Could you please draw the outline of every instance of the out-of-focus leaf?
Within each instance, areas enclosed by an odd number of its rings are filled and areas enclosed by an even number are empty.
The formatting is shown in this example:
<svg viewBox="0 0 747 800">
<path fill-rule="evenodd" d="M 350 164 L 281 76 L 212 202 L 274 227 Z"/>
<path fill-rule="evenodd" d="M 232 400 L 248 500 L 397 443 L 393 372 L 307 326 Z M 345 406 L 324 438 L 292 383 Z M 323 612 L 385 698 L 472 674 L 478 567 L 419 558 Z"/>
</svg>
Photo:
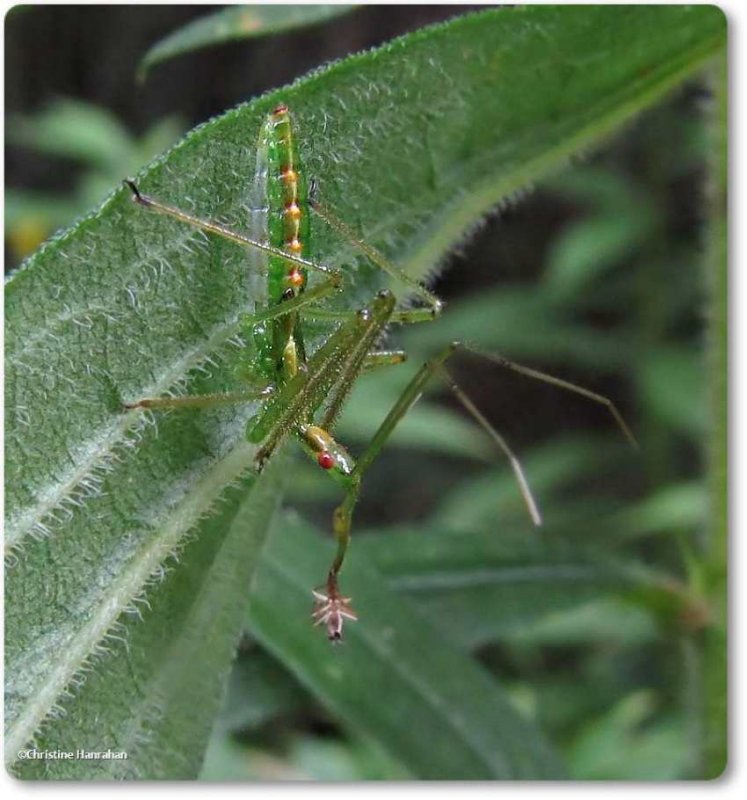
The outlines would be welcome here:
<svg viewBox="0 0 747 800">
<path fill-rule="evenodd" d="M 143 58 L 138 69 L 138 75 L 141 80 L 153 66 L 168 59 L 205 47 L 231 41 L 257 38 L 325 22 L 350 12 L 354 7 L 350 5 L 293 5 L 280 4 L 276 5 L 239 5 L 223 9 L 193 21 L 161 40 L 150 49 Z"/>
<path fill-rule="evenodd" d="M 392 590 L 374 568 L 366 565 L 360 553 L 346 564 L 342 590 L 351 596 L 361 620 L 346 627 L 344 645 L 333 649 L 320 630 L 312 628 L 309 621 L 311 590 L 325 576 L 332 548 L 288 516 L 276 528 L 263 556 L 263 567 L 253 590 L 250 623 L 251 632 L 289 667 L 306 686 L 351 727 L 375 739 L 415 777 L 425 779 L 541 778 L 560 775 L 563 770 L 541 733 L 514 711 L 497 682 L 414 612 L 408 601 Z"/>
<path fill-rule="evenodd" d="M 625 442 L 616 442 L 608 437 L 593 438 L 577 436 L 565 436 L 534 449 L 521 457 L 525 474 L 546 521 L 552 523 L 558 522 L 558 514 L 552 503 L 553 496 L 566 486 L 569 480 L 583 481 L 584 477 L 602 474 L 624 454 Z M 519 520 L 522 524 L 527 521 L 526 510 L 515 477 L 507 464 L 498 461 L 496 468 L 455 486 L 444 498 L 430 519 L 436 527 L 447 527 L 456 531 L 493 529 L 496 520 Z M 561 510 L 565 511 L 567 499 Z"/>
<path fill-rule="evenodd" d="M 68 199 L 45 193 L 32 191 L 8 189 L 5 196 L 6 204 L 5 214 L 6 234 L 15 230 L 21 225 L 30 220 L 35 220 L 46 231 L 44 239 L 65 220 L 69 221 L 71 213 L 71 204 Z"/>
<path fill-rule="evenodd" d="M 399 531 L 393 536 L 359 536 L 355 544 L 357 558 L 372 561 L 386 577 L 392 587 L 407 594 L 429 619 L 452 641 L 468 649 L 496 639 L 513 639 L 533 625 L 551 624 L 553 615 L 579 608 L 592 601 L 638 587 L 639 583 L 662 584 L 643 565 L 613 557 L 597 549 L 575 546 L 554 536 L 525 533 L 511 535 L 502 530 L 483 533 L 449 533 L 430 530 L 422 532 Z"/>
<path fill-rule="evenodd" d="M 623 539 L 635 538 L 655 534 L 678 534 L 698 530 L 706 519 L 707 499 L 705 487 L 700 483 L 681 483 L 669 485 L 620 513 L 616 520 L 619 537 Z"/>
<path fill-rule="evenodd" d="M 73 159 L 102 168 L 110 167 L 113 159 L 120 159 L 122 152 L 130 152 L 131 138 L 129 133 L 110 111 L 85 102 L 71 99 L 57 99 L 46 109 L 34 117 L 11 117 L 7 124 L 7 137 L 10 144 L 31 148 L 45 154 Z"/>
<path fill-rule="evenodd" d="M 240 654 L 229 679 L 222 710 L 217 723 L 221 729 L 238 732 L 260 727 L 277 717 L 293 714 L 308 705 L 310 698 L 281 663 L 256 646 L 250 653 Z"/>
<path fill-rule="evenodd" d="M 328 738 L 307 736 L 295 738 L 289 760 L 313 780 L 324 781 L 397 780 L 403 780 L 410 777 L 406 771 L 371 742 L 362 740 L 354 737 L 350 743 L 332 740 Z"/>
<path fill-rule="evenodd" d="M 557 360 L 598 370 L 619 368 L 631 357 L 628 348 L 621 345 L 619 336 L 592 331 L 584 325 L 567 318 L 553 304 L 550 297 L 543 294 L 534 287 L 519 287 L 508 289 L 503 287 L 486 291 L 453 305 L 436 324 L 419 326 L 417 330 L 408 331 L 407 340 L 410 347 L 422 352 L 432 352 L 450 340 L 464 341 L 514 359 L 542 358 L 547 364 Z M 485 324 L 485 319 L 490 319 L 490 325 Z"/>
<path fill-rule="evenodd" d="M 537 645 L 564 646 L 594 643 L 604 646 L 615 645 L 629 647 L 638 646 L 653 641 L 657 635 L 656 620 L 648 611 L 613 597 L 605 596 L 604 591 L 599 591 L 601 597 L 568 609 L 550 610 L 534 621 L 529 621 L 523 626 L 519 626 L 505 637 L 508 642 L 513 643 Z"/>
<path fill-rule="evenodd" d="M 704 431 L 707 423 L 706 396 L 702 375 L 704 355 L 700 352 L 671 347 L 667 348 L 663 347 L 642 356 L 640 366 L 642 384 L 641 388 L 645 398 L 661 423 L 668 425 L 677 430 L 690 434 L 694 431 Z"/>
<path fill-rule="evenodd" d="M 590 290 L 589 283 L 601 276 L 620 259 L 632 255 L 647 232 L 649 219 L 644 208 L 639 208 L 637 212 L 624 215 L 594 217 L 571 227 L 555 243 L 548 267 L 546 289 L 553 293 L 554 298 L 572 298 L 577 293 Z"/>
<path fill-rule="evenodd" d="M 566 180 L 551 180 L 548 185 L 562 196 L 573 198 L 588 215 L 568 227 L 555 239 L 548 261 L 543 290 L 550 292 L 554 302 L 567 303 L 574 301 L 580 293 L 591 290 L 590 283 L 623 258 L 631 258 L 655 227 L 656 211 L 645 197 L 638 196 L 628 183 L 608 170 L 589 168 L 573 171 Z"/>
<path fill-rule="evenodd" d="M 704 638 L 705 727 L 703 739 L 703 775 L 708 778 L 720 777 L 728 767 L 729 728 L 728 723 L 728 653 L 727 649 L 729 537 L 729 415 L 728 398 L 729 368 L 728 242 L 727 229 L 728 139 L 728 118 L 729 88 L 727 59 L 725 53 L 717 60 L 712 74 L 716 112 L 709 132 L 713 147 L 711 198 L 708 244 L 708 256 L 705 261 L 710 293 L 709 339 L 710 407 L 709 443 L 710 479 L 709 486 L 710 524 L 704 556 L 712 618 Z"/>
<path fill-rule="evenodd" d="M 121 177 L 137 170 L 143 163 L 174 143 L 183 131 L 183 125 L 175 118 L 167 118 L 154 125 L 139 139 L 134 138 L 110 112 L 91 104 L 69 100 L 60 100 L 34 116 L 10 118 L 7 124 L 8 143 L 54 157 L 68 157 L 82 162 L 87 169 L 78 180 L 74 192 L 63 194 L 7 188 L 5 198 L 6 237 L 18 260 L 29 254 L 58 229 L 66 225 L 104 199 Z"/>
<path fill-rule="evenodd" d="M 255 749 L 235 740 L 222 728 L 213 732 L 206 751 L 204 763 L 199 776 L 200 780 L 212 782 L 227 781 L 280 780 L 302 780 L 305 776 L 291 772 L 282 760 L 269 754 L 257 754 Z"/>
<path fill-rule="evenodd" d="M 351 737 L 336 739 L 328 735 L 297 735 L 282 741 L 282 747 L 265 748 L 229 737 L 222 732 L 216 732 L 211 739 L 200 779 L 207 781 L 350 781 L 375 780 L 404 780 L 410 775 L 390 758 L 373 742 Z"/>
<path fill-rule="evenodd" d="M 629 695 L 607 714 L 589 725 L 575 743 L 570 754 L 570 761 L 573 777 L 582 780 L 672 780 L 685 777 L 687 768 L 685 738 L 685 730 L 680 719 L 669 717 L 647 727 L 644 722 L 654 711 L 654 699 L 650 693 L 642 691 Z"/>
</svg>

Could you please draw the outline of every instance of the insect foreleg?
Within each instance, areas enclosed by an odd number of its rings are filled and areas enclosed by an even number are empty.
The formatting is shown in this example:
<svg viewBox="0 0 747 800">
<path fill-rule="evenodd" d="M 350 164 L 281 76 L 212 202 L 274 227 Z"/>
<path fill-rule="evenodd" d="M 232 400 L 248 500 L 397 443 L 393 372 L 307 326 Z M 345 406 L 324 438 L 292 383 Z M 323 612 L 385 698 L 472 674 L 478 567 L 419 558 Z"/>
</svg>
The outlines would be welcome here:
<svg viewBox="0 0 747 800">
<path fill-rule="evenodd" d="M 345 498 L 334 512 L 333 528 L 338 544 L 338 550 L 330 570 L 328 581 L 328 595 L 337 590 L 337 576 L 342 566 L 349 542 L 353 510 L 357 502 L 363 476 L 376 459 L 399 422 L 420 397 L 428 381 L 435 375 L 446 378 L 448 384 L 473 417 L 491 436 L 509 460 L 516 477 L 530 516 L 537 526 L 541 523 L 540 515 L 519 462 L 504 439 L 493 427 L 448 375 L 443 365 L 461 345 L 452 343 L 441 351 L 438 355 L 424 364 L 405 388 L 372 438 L 363 454 L 347 478 Z"/>
</svg>

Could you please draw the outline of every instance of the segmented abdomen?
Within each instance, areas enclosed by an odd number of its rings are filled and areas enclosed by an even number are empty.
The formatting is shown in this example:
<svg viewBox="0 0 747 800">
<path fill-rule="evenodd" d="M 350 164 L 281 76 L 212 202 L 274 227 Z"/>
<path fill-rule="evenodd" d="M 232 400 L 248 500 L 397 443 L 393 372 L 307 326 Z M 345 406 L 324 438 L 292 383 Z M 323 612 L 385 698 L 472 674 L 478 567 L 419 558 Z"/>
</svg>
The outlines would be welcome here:
<svg viewBox="0 0 747 800">
<path fill-rule="evenodd" d="M 309 257 L 309 207 L 306 181 L 300 163 L 289 110 L 281 104 L 268 116 L 260 131 L 258 146 L 258 169 L 261 162 L 265 198 L 267 227 L 266 238 L 268 244 L 296 256 Z M 257 347 L 259 371 L 269 379 L 283 381 L 295 374 L 298 364 L 306 359 L 297 314 L 292 313 L 272 321 L 255 325 L 254 340 Z M 296 295 L 306 287 L 307 270 L 277 256 L 269 256 L 267 263 L 267 303 L 272 307 L 282 302 L 284 297 Z"/>
<path fill-rule="evenodd" d="M 263 130 L 268 154 L 267 196 L 268 208 L 268 236 L 271 244 L 297 256 L 305 255 L 309 237 L 309 211 L 306 180 L 299 160 L 297 147 L 293 134 L 290 113 L 286 105 L 279 105 L 269 116 Z M 277 257 L 271 257 L 269 267 L 269 303 L 274 304 L 280 302 L 284 292 L 290 288 L 297 294 L 306 284 L 306 271 Z"/>
</svg>

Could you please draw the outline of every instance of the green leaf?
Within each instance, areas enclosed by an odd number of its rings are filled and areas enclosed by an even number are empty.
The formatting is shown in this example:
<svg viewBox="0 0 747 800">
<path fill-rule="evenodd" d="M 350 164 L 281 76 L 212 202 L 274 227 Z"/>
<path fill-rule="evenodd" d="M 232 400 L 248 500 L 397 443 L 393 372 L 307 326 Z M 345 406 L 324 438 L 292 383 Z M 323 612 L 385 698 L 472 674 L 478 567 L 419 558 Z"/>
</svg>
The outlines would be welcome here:
<svg viewBox="0 0 747 800">
<path fill-rule="evenodd" d="M 230 676 L 222 710 L 216 727 L 225 732 L 231 731 L 240 732 L 261 727 L 282 716 L 302 712 L 310 702 L 311 698 L 277 660 L 257 646 L 248 652 L 240 652 Z"/>
<path fill-rule="evenodd" d="M 640 691 L 629 695 L 599 719 L 589 725 L 573 745 L 570 757 L 574 778 L 581 780 L 602 780 L 606 779 L 643 781 L 648 780 L 674 780 L 682 777 L 686 769 L 684 739 L 684 727 L 680 719 L 670 718 L 645 727 L 645 720 L 654 712 L 654 699 L 651 692 Z"/>
<path fill-rule="evenodd" d="M 466 648 L 474 648 L 496 639 L 516 641 L 543 637 L 541 626 L 551 625 L 569 611 L 577 610 L 602 597 L 609 597 L 653 580 L 643 565 L 613 557 L 601 550 L 578 546 L 562 540 L 554 529 L 542 535 L 530 532 L 511 534 L 504 530 L 463 533 L 441 531 L 409 532 L 405 530 L 394 536 L 370 535 L 358 537 L 355 546 L 356 557 L 373 563 L 386 577 L 391 587 L 407 594 L 412 601 L 450 640 Z"/>
<path fill-rule="evenodd" d="M 699 483 L 683 482 L 669 485 L 634 504 L 619 514 L 615 522 L 615 527 L 622 532 L 621 538 L 628 539 L 662 533 L 671 535 L 699 529 L 705 522 L 707 515 L 707 498 L 705 488 Z"/>
<path fill-rule="evenodd" d="M 628 349 L 613 332 L 606 333 L 571 320 L 554 305 L 552 295 L 543 293 L 533 286 L 490 289 L 456 303 L 448 311 L 438 325 L 421 327 L 408 333 L 408 342 L 417 350 L 428 351 L 450 339 L 464 340 L 480 348 L 496 351 L 518 359 L 541 359 L 547 363 L 558 362 L 575 364 L 596 370 L 615 369 L 626 364 L 630 357 Z M 492 320 L 490 325 L 485 324 L 486 319 Z M 528 319 L 532 321 L 531 326 L 526 325 Z"/>
<path fill-rule="evenodd" d="M 73 159 L 103 168 L 109 167 L 113 159 L 121 159 L 123 153 L 129 153 L 133 146 L 132 136 L 113 114 L 91 104 L 72 99 L 58 99 L 35 117 L 11 117 L 8 123 L 8 142 L 17 146 L 30 147 L 45 154 Z"/>
<path fill-rule="evenodd" d="M 245 615 L 247 591 L 278 500 L 282 467 L 280 458 L 257 480 L 246 480 L 220 494 L 220 513 L 200 523 L 186 541 L 175 521 L 167 522 L 150 542 L 146 541 L 128 561 L 105 563 L 111 574 L 81 569 L 47 576 L 50 603 L 44 619 L 18 620 L 16 602 L 6 612 L 6 758 L 10 763 L 35 730 L 34 744 L 40 750 L 77 750 L 126 752 L 126 759 L 53 759 L 16 761 L 14 771 L 19 777 L 33 779 L 181 779 L 197 777 Z M 11 587 L 33 593 L 39 576 L 28 572 L 23 561 L 7 574 Z M 176 513 L 188 516 L 193 498 L 182 502 Z M 39 730 L 50 697 L 57 702 Z M 23 632 L 30 638 L 19 647 L 18 633 Z M 163 564 L 160 558 L 165 549 L 172 553 Z M 82 552 L 79 561 L 90 561 L 90 553 Z"/>
<path fill-rule="evenodd" d="M 416 613 L 407 600 L 390 590 L 378 572 L 361 558 L 351 558 L 346 567 L 343 590 L 353 596 L 361 621 L 346 628 L 344 644 L 333 650 L 323 635 L 309 624 L 311 589 L 325 574 L 332 548 L 302 524 L 288 517 L 278 522 L 263 554 L 263 563 L 252 596 L 250 627 L 254 635 L 293 671 L 302 683 L 354 729 L 374 738 L 418 779 L 547 778 L 563 774 L 557 758 L 538 730 L 513 710 L 499 684 Z"/>
<path fill-rule="evenodd" d="M 230 41 L 252 39 L 275 34 L 324 22 L 350 12 L 353 7 L 348 5 L 284 5 L 269 5 L 233 6 L 205 16 L 184 26 L 152 46 L 143 58 L 138 69 L 138 76 L 141 81 L 153 66 L 168 59 L 205 47 Z"/>
<path fill-rule="evenodd" d="M 608 648 L 619 647 L 638 647 L 654 642 L 658 636 L 656 620 L 653 614 L 643 608 L 632 605 L 618 598 L 605 596 L 605 589 L 600 589 L 599 596 L 587 602 L 564 609 L 553 609 L 511 633 L 507 638 L 510 643 L 563 647 L 591 644 Z"/>
<path fill-rule="evenodd" d="M 83 693 L 66 702 L 64 694 L 88 664 L 102 685 L 110 669 L 121 670 L 126 659 L 95 659 L 99 645 L 134 599 L 158 594 L 150 579 L 178 548 L 189 549 L 188 533 L 253 461 L 250 448 L 236 448 L 253 407 L 162 415 L 150 422 L 144 415 L 122 412 L 122 403 L 167 391 L 206 392 L 230 387 L 238 351 L 231 339 L 239 315 L 253 306 L 247 290 L 251 259 L 236 244 L 209 238 L 134 206 L 121 188 L 101 208 L 46 244 L 8 282 L 6 292 L 6 543 L 12 562 L 6 577 L 6 675 L 11 687 L 6 740 L 13 751 L 52 726 L 60 703 L 98 727 L 97 747 L 117 728 L 121 705 Z M 369 242 L 380 247 L 413 276 L 423 276 L 489 207 L 598 141 L 699 69 L 724 43 L 724 17 L 716 7 L 543 7 L 492 9 L 412 34 L 376 51 L 353 57 L 205 124 L 141 174 L 143 191 L 242 228 L 254 161 L 252 139 L 266 113 L 282 99 L 294 109 L 306 171 L 318 179 L 320 196 Z M 192 775 L 205 721 L 189 719 L 173 747 L 191 740 L 189 764 L 163 748 L 161 734 L 136 740 L 140 775 Z M 347 309 L 365 301 L 382 282 L 379 272 L 356 261 L 343 302 Z M 311 247 L 324 262 L 351 266 L 351 248 L 318 227 Z M 488 774 L 484 758 L 474 751 L 463 771 Z M 157 664 L 163 656 L 163 642 L 152 636 L 146 649 Z M 154 604 L 153 625 L 165 626 L 172 612 Z M 220 599 L 240 604 L 243 594 L 237 583 Z M 71 728 L 65 747 L 90 746 L 75 731 Z M 196 659 L 177 659 L 188 683 Z M 204 592 L 216 592 L 214 575 L 205 578 Z M 133 641 L 141 628 L 123 619 Z M 440 766 L 457 763 L 445 751 Z M 181 634 L 200 631 L 190 620 Z M 426 754 L 421 752 L 420 770 L 427 771 Z M 272 625 L 291 624 L 280 614 Z"/>
<path fill-rule="evenodd" d="M 703 383 L 702 374 L 703 354 L 680 347 L 662 346 L 643 354 L 641 361 L 641 382 L 644 396 L 660 425 L 667 425 L 686 434 L 696 431 L 704 431 L 707 425 L 706 388 Z"/>
<path fill-rule="evenodd" d="M 562 178 L 551 179 L 548 186 L 563 197 L 570 197 L 583 208 L 585 215 L 581 220 L 565 228 L 555 240 L 548 258 L 543 290 L 551 292 L 554 300 L 571 304 L 583 291 L 594 292 L 593 281 L 597 280 L 617 262 L 630 256 L 655 229 L 657 210 L 650 201 L 620 176 L 600 168 L 589 167 L 575 170 Z"/>
<path fill-rule="evenodd" d="M 609 470 L 625 451 L 625 444 L 622 438 L 574 436 L 563 436 L 537 447 L 521 458 L 525 473 L 531 476 L 531 487 L 541 505 L 545 521 L 553 525 L 557 522 L 552 499 L 562 495 L 562 489 L 567 489 L 569 482 L 586 479 L 605 470 Z M 468 481 L 456 482 L 453 489 L 445 496 L 432 516 L 433 525 L 458 530 L 493 530 L 497 520 L 517 519 L 523 527 L 528 521 L 525 508 L 513 474 L 503 462 L 498 462 L 495 469 L 486 472 Z M 566 497 L 561 510 L 569 505 Z"/>
</svg>

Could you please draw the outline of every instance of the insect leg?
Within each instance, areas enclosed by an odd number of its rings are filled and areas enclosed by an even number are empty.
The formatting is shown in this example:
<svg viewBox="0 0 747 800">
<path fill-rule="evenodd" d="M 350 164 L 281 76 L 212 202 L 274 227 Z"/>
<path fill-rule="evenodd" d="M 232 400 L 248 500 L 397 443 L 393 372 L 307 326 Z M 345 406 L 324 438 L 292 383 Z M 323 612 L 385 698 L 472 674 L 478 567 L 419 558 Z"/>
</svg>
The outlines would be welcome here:
<svg viewBox="0 0 747 800">
<path fill-rule="evenodd" d="M 637 440 L 615 404 L 611 399 L 581 386 L 541 371 L 525 366 L 494 353 L 484 351 L 472 345 L 461 343 L 454 343 L 458 348 L 482 357 L 495 364 L 527 377 L 549 384 L 584 397 L 607 408 L 626 439 L 634 448 L 638 449 Z"/>
<path fill-rule="evenodd" d="M 431 308 L 411 308 L 413 309 L 398 310 L 393 312 L 390 319 L 390 323 L 403 324 L 408 324 L 433 321 L 436 317 Z M 304 311 L 304 316 L 314 319 L 333 322 L 345 321 L 353 317 L 355 312 L 318 308 L 309 308 Z"/>
<path fill-rule="evenodd" d="M 349 474 L 345 476 L 345 497 L 333 514 L 333 529 L 337 544 L 337 551 L 329 571 L 325 595 L 317 593 L 318 610 L 314 614 L 318 621 L 339 624 L 335 638 L 339 638 L 342 617 L 334 613 L 342 607 L 351 613 L 348 604 L 349 600 L 340 596 L 338 586 L 338 576 L 343 564 L 350 541 L 353 512 L 357 503 L 364 474 L 376 459 L 399 422 L 419 398 L 429 380 L 435 375 L 441 377 L 475 421 L 486 431 L 509 461 L 530 517 L 536 525 L 541 525 L 541 515 L 519 461 L 502 435 L 497 431 L 456 383 L 444 365 L 459 348 L 474 352 L 501 366 L 591 399 L 608 408 L 631 443 L 636 443 L 631 431 L 610 399 L 567 381 L 527 367 L 494 354 L 485 353 L 458 342 L 453 342 L 421 367 L 397 400 L 369 443 L 365 451 Z M 323 430 L 328 439 L 327 448 L 334 440 Z"/>
<path fill-rule="evenodd" d="M 509 461 L 530 516 L 535 525 L 541 525 L 541 516 L 519 461 L 501 434 L 494 428 L 453 380 L 444 367 L 445 362 L 462 346 L 456 342 L 450 344 L 432 359 L 425 363 L 405 388 L 372 438 L 363 454 L 349 473 L 344 476 L 345 495 L 342 502 L 335 510 L 333 516 L 333 530 L 337 543 L 337 550 L 328 574 L 325 593 L 315 592 L 317 607 L 313 615 L 317 622 L 326 622 L 331 639 L 340 639 L 343 617 L 353 618 L 348 599 L 340 596 L 338 578 L 350 543 L 353 512 L 357 503 L 364 474 L 376 459 L 399 422 L 420 397 L 428 381 L 435 375 L 445 379 L 447 384 L 474 419 L 491 437 Z M 325 430 L 314 428 L 314 435 L 324 440 L 314 447 L 321 453 L 338 446 Z"/>
<path fill-rule="evenodd" d="M 336 588 L 336 579 L 342 565 L 349 542 L 352 516 L 358 497 L 363 476 L 378 456 L 396 426 L 420 397 L 427 383 L 434 375 L 445 376 L 449 385 L 474 419 L 484 428 L 506 456 L 516 477 L 530 516 L 535 524 L 541 524 L 540 515 L 519 461 L 503 438 L 456 385 L 442 366 L 454 353 L 460 345 L 452 343 L 423 365 L 405 388 L 376 432 L 349 477 L 344 500 L 334 512 L 333 527 L 338 543 L 338 551 L 330 570 L 328 584 Z"/>
<path fill-rule="evenodd" d="M 341 285 L 341 277 L 337 273 L 317 285 L 282 302 L 256 313 L 244 315 L 243 324 L 252 325 L 280 317 L 298 310 L 299 308 L 315 302 L 339 289 Z"/>
<path fill-rule="evenodd" d="M 133 201 L 150 210 L 177 220 L 190 226 L 266 253 L 279 258 L 290 264 L 323 273 L 338 281 L 342 281 L 342 273 L 335 269 L 300 257 L 273 246 L 252 238 L 240 232 L 219 223 L 201 218 L 141 193 L 134 181 L 128 179 L 123 181 L 131 191 Z"/>
<path fill-rule="evenodd" d="M 356 235 L 352 228 L 340 219 L 314 197 L 310 195 L 309 202 L 311 207 L 318 216 L 328 225 L 346 239 L 358 249 L 374 264 L 387 274 L 403 283 L 420 296 L 429 306 L 427 312 L 432 319 L 442 312 L 443 303 L 436 295 L 406 273 L 398 266 L 375 248 L 365 242 Z"/>
<path fill-rule="evenodd" d="M 320 424 L 322 428 L 331 430 L 341 411 L 350 393 L 352 386 L 352 381 L 342 379 L 329 399 L 325 413 Z M 408 355 L 403 351 L 378 351 L 366 355 L 361 365 L 361 371 L 365 372 L 385 366 L 397 365 L 406 361 Z"/>
</svg>

